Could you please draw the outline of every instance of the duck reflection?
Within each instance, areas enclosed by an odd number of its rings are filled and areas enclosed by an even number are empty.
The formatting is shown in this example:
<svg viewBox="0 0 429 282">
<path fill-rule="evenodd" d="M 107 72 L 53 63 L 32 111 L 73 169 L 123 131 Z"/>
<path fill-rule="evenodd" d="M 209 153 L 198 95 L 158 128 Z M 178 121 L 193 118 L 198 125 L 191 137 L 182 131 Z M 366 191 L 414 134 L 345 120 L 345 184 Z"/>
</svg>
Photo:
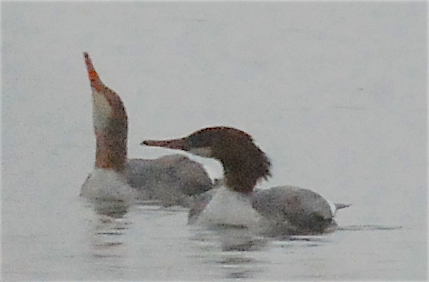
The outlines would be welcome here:
<svg viewBox="0 0 429 282">
<path fill-rule="evenodd" d="M 120 219 L 118 218 L 123 218 L 126 213 L 128 212 L 129 206 L 126 202 L 120 200 L 116 200 L 112 199 L 113 200 L 101 200 L 99 201 L 93 200 L 92 203 L 93 208 L 96 214 L 100 215 L 102 218 L 103 216 Z"/>
<path fill-rule="evenodd" d="M 191 230 L 193 234 L 189 237 L 196 249 L 192 256 L 196 262 L 211 265 L 222 270 L 223 278 L 253 278 L 258 273 L 263 272 L 263 268 L 264 262 L 254 258 L 253 254 L 266 248 L 268 242 L 266 238 L 257 236 L 246 228 L 241 228 L 225 226 L 217 226 L 209 229 L 203 228 L 195 228 Z"/>
<path fill-rule="evenodd" d="M 103 259 L 113 267 L 120 267 L 121 263 L 121 259 L 127 257 L 128 249 L 124 241 L 124 236 L 131 225 L 131 221 L 125 217 L 128 211 L 128 205 L 126 205 L 121 201 L 105 201 L 93 201 L 86 202 L 86 206 L 94 211 L 93 215 L 90 220 L 89 237 L 90 256 L 97 259 Z"/>
</svg>

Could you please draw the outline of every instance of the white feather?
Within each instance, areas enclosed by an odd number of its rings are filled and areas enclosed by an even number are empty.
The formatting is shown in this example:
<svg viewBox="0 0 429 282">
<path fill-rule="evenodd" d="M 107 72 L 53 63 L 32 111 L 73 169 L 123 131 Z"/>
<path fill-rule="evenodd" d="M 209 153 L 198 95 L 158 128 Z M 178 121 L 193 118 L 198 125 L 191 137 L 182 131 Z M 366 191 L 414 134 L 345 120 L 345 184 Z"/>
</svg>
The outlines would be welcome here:
<svg viewBox="0 0 429 282">
<path fill-rule="evenodd" d="M 336 214 L 337 210 L 337 209 L 336 205 L 332 202 L 328 200 L 326 200 L 330 208 L 332 215 L 333 218 Z"/>
<path fill-rule="evenodd" d="M 202 212 L 197 221 L 197 224 L 210 225 L 217 225 L 221 224 L 252 227 L 256 227 L 260 217 L 256 210 L 253 209 L 250 196 L 237 192 L 235 192 L 223 186 L 218 189 L 210 202 Z"/>
<path fill-rule="evenodd" d="M 127 183 L 125 177 L 116 171 L 97 168 L 95 168 L 83 185 L 81 191 L 81 196 L 89 199 L 108 200 L 119 200 L 130 203 L 135 199 L 135 195 L 136 191 L 131 187 Z"/>
<path fill-rule="evenodd" d="M 109 117 L 110 119 L 113 115 L 113 110 L 109 102 L 104 95 L 100 93 L 95 90 L 93 90 L 93 121 L 95 128 L 100 129 L 100 130 L 106 127 L 108 123 Z"/>
</svg>

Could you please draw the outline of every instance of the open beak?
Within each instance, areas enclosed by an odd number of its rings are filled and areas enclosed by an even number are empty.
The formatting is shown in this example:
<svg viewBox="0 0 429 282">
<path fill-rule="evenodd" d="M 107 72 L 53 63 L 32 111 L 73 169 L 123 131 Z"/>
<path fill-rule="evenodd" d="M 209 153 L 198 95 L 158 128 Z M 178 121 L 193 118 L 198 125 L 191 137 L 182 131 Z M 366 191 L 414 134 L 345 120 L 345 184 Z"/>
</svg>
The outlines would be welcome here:
<svg viewBox="0 0 429 282">
<path fill-rule="evenodd" d="M 146 140 L 141 143 L 141 145 L 154 146 L 167 148 L 172 149 L 177 149 L 184 150 L 186 151 L 185 147 L 186 139 L 184 138 L 179 138 L 181 139 L 162 140 Z"/>
</svg>

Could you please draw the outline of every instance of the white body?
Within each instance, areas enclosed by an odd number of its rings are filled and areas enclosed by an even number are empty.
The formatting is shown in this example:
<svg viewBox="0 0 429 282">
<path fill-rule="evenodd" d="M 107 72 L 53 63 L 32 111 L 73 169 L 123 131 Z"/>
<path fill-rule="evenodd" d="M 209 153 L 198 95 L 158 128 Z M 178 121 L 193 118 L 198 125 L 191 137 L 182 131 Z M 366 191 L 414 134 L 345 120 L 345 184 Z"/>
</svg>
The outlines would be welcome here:
<svg viewBox="0 0 429 282">
<path fill-rule="evenodd" d="M 128 185 L 124 175 L 113 170 L 109 170 L 97 168 L 94 168 L 93 172 L 89 175 L 82 187 L 80 195 L 86 198 L 94 200 L 116 200 L 123 201 L 127 203 L 131 203 L 135 200 L 136 193 L 135 189 L 134 189 Z"/>
<path fill-rule="evenodd" d="M 197 219 L 196 224 L 209 225 L 227 225 L 251 227 L 256 227 L 260 219 L 260 216 L 257 211 L 252 208 L 251 197 L 247 195 L 237 192 L 235 192 L 224 186 L 218 188 L 214 196 L 201 213 Z"/>
<path fill-rule="evenodd" d="M 293 186 L 281 186 L 263 190 L 257 189 L 249 195 L 236 195 L 240 193 L 229 191 L 225 191 L 225 187 L 211 190 L 207 192 L 196 200 L 189 213 L 188 220 L 189 224 L 202 223 L 210 224 L 211 222 L 238 225 L 249 225 L 249 220 L 253 224 L 252 219 L 248 220 L 249 214 L 257 223 L 257 232 L 268 234 L 275 236 L 283 234 L 309 234 L 330 232 L 334 230 L 337 225 L 334 219 L 335 214 L 337 210 L 350 206 L 343 204 L 334 204 L 313 191 Z M 217 203 L 213 205 L 210 210 L 206 210 L 217 196 Z M 245 209 L 246 211 L 244 215 L 236 209 Z M 249 210 L 249 200 L 253 210 Z M 231 204 L 232 198 L 238 199 Z M 203 216 L 206 211 L 207 215 Z M 233 204 L 233 208 L 229 207 Z M 256 211 L 257 215 L 253 215 Z"/>
</svg>

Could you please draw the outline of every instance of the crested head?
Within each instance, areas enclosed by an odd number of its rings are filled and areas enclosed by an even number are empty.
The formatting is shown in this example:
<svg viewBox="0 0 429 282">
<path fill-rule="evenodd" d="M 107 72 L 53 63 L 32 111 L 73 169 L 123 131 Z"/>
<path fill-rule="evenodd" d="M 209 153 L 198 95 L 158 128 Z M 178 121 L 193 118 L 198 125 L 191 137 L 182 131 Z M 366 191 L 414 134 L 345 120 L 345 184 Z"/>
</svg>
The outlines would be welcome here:
<svg viewBox="0 0 429 282">
<path fill-rule="evenodd" d="M 84 53 L 85 61 L 92 91 L 93 103 L 93 121 L 97 144 L 96 153 L 96 161 L 95 166 L 98 168 L 111 169 L 121 171 L 125 168 L 125 164 L 127 159 L 127 116 L 125 108 L 121 99 L 117 94 L 106 86 L 100 79 L 87 53 Z"/>
<path fill-rule="evenodd" d="M 200 156 L 212 158 L 219 160 L 223 164 L 226 186 L 232 189 L 241 192 L 251 192 L 258 181 L 262 179 L 267 179 L 270 175 L 270 168 L 271 164 L 268 158 L 265 154 L 253 141 L 252 137 L 248 134 L 240 130 L 229 127 L 211 127 L 199 130 L 186 137 L 178 139 L 159 141 L 147 140 L 142 143 L 151 146 L 159 146 L 174 149 L 181 149 Z"/>
</svg>

